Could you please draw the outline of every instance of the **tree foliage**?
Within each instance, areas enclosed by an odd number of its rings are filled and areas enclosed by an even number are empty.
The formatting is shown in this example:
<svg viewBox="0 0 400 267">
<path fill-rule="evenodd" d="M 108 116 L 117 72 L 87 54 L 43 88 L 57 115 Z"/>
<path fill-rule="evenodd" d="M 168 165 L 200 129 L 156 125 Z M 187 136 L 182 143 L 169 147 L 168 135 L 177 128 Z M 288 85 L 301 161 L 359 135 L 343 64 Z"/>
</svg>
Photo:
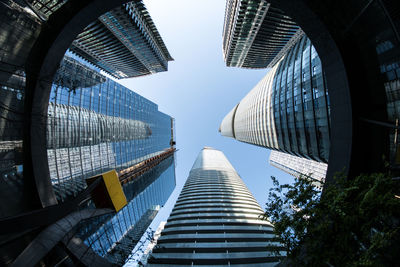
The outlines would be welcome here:
<svg viewBox="0 0 400 267">
<path fill-rule="evenodd" d="M 275 232 L 286 246 L 289 261 L 290 265 L 303 266 L 400 266 L 400 214 L 399 181 L 395 181 L 386 174 L 359 175 L 356 179 L 349 180 L 339 176 L 335 179 L 335 183 L 325 185 L 323 193 L 314 187 L 308 179 L 304 178 L 297 179 L 293 185 L 280 185 L 277 179 L 271 176 L 274 186 L 270 189 L 268 201 L 264 219 L 268 219 L 274 223 Z"/>
</svg>

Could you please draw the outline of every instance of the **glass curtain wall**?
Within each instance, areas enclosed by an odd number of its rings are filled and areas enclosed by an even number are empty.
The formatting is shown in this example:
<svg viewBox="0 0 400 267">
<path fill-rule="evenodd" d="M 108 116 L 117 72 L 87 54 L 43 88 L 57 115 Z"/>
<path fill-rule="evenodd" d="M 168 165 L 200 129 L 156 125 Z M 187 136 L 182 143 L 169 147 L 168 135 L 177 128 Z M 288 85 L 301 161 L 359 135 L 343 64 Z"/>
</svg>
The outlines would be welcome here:
<svg viewBox="0 0 400 267">
<path fill-rule="evenodd" d="M 114 263 L 120 263 L 126 259 L 138 240 L 130 240 L 131 245 L 121 241 L 128 236 L 140 236 L 144 233 L 137 233 L 137 231 L 144 231 L 151 222 L 153 211 L 158 210 L 157 206 L 163 206 L 172 192 L 176 184 L 174 166 L 174 157 L 171 156 L 149 171 L 136 179 L 124 185 L 123 189 L 127 197 L 128 203 L 126 206 L 113 216 L 104 216 L 102 225 L 96 227 L 97 219 L 90 220 L 81 224 L 78 235 L 84 242 L 88 246 L 92 248 L 96 253 Z M 140 185 L 147 181 L 151 182 L 145 187 Z M 147 221 L 147 225 L 142 224 Z M 117 248 L 121 245 L 123 247 Z"/>
<path fill-rule="evenodd" d="M 47 143 L 50 176 L 58 198 L 62 201 L 69 196 L 74 195 L 86 186 L 85 178 L 113 169 L 120 170 L 160 153 L 165 149 L 170 147 L 171 133 L 171 117 L 159 111 L 157 105 L 114 81 L 100 74 L 96 68 L 71 57 L 65 57 L 55 77 L 49 101 Z"/>
<path fill-rule="evenodd" d="M 330 120 L 329 97 L 320 60 L 308 37 L 303 36 L 270 70 L 267 74 L 240 102 L 222 121 L 220 128 L 222 135 L 232 137 L 241 141 L 281 151 L 322 162 L 328 162 L 329 156 L 330 132 Z"/>
<path fill-rule="evenodd" d="M 368 26 L 368 44 L 375 49 L 374 57 L 376 57 L 380 68 L 381 80 L 384 85 L 386 94 L 388 122 L 394 126 L 398 126 L 400 117 L 400 38 L 399 34 L 400 30 L 400 17 L 398 11 L 396 14 L 395 1 L 383 1 L 385 5 L 379 5 L 380 2 L 370 5 L 380 11 L 379 16 L 385 16 L 385 20 L 379 21 L 374 9 L 368 11 L 361 19 L 360 26 L 363 27 Z M 400 169 L 400 156 L 399 131 L 395 129 L 391 129 L 389 133 L 390 147 L 390 162 L 394 168 Z"/>
<path fill-rule="evenodd" d="M 277 130 L 279 147 L 283 150 L 290 153 L 324 162 L 328 162 L 329 154 L 330 135 L 329 110 L 329 102 L 328 91 L 325 85 L 321 62 L 315 49 L 307 37 L 303 36 L 301 40 L 290 50 L 279 64 L 278 69 L 274 77 L 273 87 L 272 91 L 274 95 L 274 111 L 275 123 Z"/>
<path fill-rule="evenodd" d="M 13 216 L 23 211 L 27 211 L 33 208 L 37 208 L 31 198 L 23 191 L 28 189 L 30 185 L 25 182 L 23 175 L 23 141 L 25 82 L 25 64 L 31 48 L 40 31 L 40 21 L 26 9 L 18 3 L 14 1 L 0 1 L 0 94 L 0 194 L 1 198 L 0 211 L 0 217 Z"/>
<path fill-rule="evenodd" d="M 272 6 L 266 1 L 227 0 L 226 5 L 223 32 L 223 54 L 226 65 L 231 67 L 254 68 L 266 68 L 284 46 L 293 36 L 299 30 L 299 26 L 280 10 Z"/>
</svg>

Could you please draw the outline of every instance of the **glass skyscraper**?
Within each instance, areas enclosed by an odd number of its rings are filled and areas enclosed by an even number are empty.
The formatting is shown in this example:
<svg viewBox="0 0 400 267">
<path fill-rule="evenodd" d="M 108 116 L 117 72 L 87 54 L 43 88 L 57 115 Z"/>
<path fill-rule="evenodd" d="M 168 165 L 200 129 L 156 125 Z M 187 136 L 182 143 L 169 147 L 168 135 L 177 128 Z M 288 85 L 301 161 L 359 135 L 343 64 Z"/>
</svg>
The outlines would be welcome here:
<svg viewBox="0 0 400 267">
<path fill-rule="evenodd" d="M 223 34 L 223 54 L 227 66 L 231 67 L 254 68 L 266 68 L 281 50 L 292 38 L 296 39 L 296 33 L 301 31 L 296 23 L 282 11 L 272 6 L 269 2 L 262 0 L 255 1 L 235 0 L 227 0 L 226 4 Z"/>
<path fill-rule="evenodd" d="M 162 232 L 157 244 L 148 260 L 148 266 L 177 266 L 181 265 L 192 266 L 204 265 L 211 266 L 226 266 L 240 264 L 240 266 L 275 266 L 285 254 L 282 244 L 276 241 L 276 237 L 273 233 L 273 227 L 270 222 L 259 219 L 263 211 L 247 188 L 238 174 L 222 152 L 206 146 L 199 154 L 193 165 L 188 178 Z"/>
<path fill-rule="evenodd" d="M 325 178 L 328 164 L 312 160 L 295 156 L 290 154 L 272 150 L 270 154 L 269 161 L 270 165 L 274 166 L 291 175 L 297 178 L 303 178 L 310 179 L 315 186 L 321 188 Z"/>
<path fill-rule="evenodd" d="M 159 210 L 165 203 L 176 186 L 174 156 L 172 155 L 160 163 L 135 179 L 123 185 L 123 190 L 129 203 L 123 209 L 114 214 L 110 214 L 99 217 L 92 218 L 81 222 L 77 228 L 75 236 L 83 240 L 85 245 L 90 248 L 99 255 L 106 258 L 110 262 L 122 266 L 125 262 L 133 249 L 157 214 Z"/>
<path fill-rule="evenodd" d="M 104 76 L 102 70 L 117 78 L 133 77 L 167 71 L 168 61 L 173 60 L 142 1 L 127 3 L 107 12 L 88 26 L 74 41 L 53 78 L 50 97 L 42 98 L 40 114 L 34 113 L 39 118 L 42 129 L 39 140 L 41 151 L 35 150 L 42 160 L 33 161 L 34 168 L 40 168 L 41 174 L 30 174 L 26 163 L 29 145 L 25 143 L 36 131 L 24 139 L 24 130 L 30 128 L 29 95 L 26 91 L 26 66 L 36 61 L 27 62 L 32 49 L 45 30 L 52 27 L 60 17 L 53 14 L 64 8 L 72 14 L 74 10 L 70 1 L 35 0 L 21 1 L 6 0 L 0 2 L 0 118 L 0 193 L 1 197 L 0 216 L 3 224 L 18 217 L 22 228 L 3 234 L 0 265 L 8 265 L 18 259 L 26 262 L 23 266 L 39 264 L 39 260 L 51 267 L 61 262 L 78 265 L 90 262 L 97 257 L 99 263 L 107 260 L 111 264 L 122 265 L 136 243 L 168 198 L 175 186 L 175 164 L 173 127 L 174 119 L 159 111 L 156 104 Z M 86 180 L 115 169 L 115 181 L 127 202 L 124 208 L 99 207 Z M 23 253 L 36 242 L 47 245 L 43 251 L 35 250 L 32 255 L 40 258 L 34 263 L 30 257 L 25 258 Z M 46 237 L 45 229 L 60 226 L 66 235 L 60 240 L 54 240 L 56 233 Z M 40 201 L 40 197 L 51 198 L 52 202 L 48 207 Z M 42 179 L 47 186 L 37 186 L 36 181 Z M 62 224 L 63 219 L 67 221 L 67 225 Z"/>
<path fill-rule="evenodd" d="M 70 46 L 76 59 L 82 58 L 96 66 L 96 71 L 90 71 L 65 59 L 54 80 L 54 84 L 47 114 L 45 107 L 39 117 L 48 117 L 47 150 L 49 165 L 43 167 L 44 173 L 49 169 L 57 200 L 63 200 L 81 190 L 85 186 L 84 179 L 94 173 L 112 168 L 123 168 L 165 149 L 168 137 L 158 136 L 162 128 L 169 127 L 169 117 L 157 110 L 157 105 L 112 81 L 107 79 L 99 73 L 100 69 L 118 78 L 134 77 L 168 70 L 168 61 L 173 60 L 147 10 L 142 1 L 135 1 L 120 6 L 104 14 L 84 30 Z M 5 0 L 0 2 L 0 35 L 1 39 L 0 64 L 0 177 L 3 182 L 0 186 L 0 192 L 4 199 L 13 199 L 13 203 L 0 204 L 0 217 L 12 216 L 28 210 L 43 208 L 37 195 L 40 190 L 33 188 L 35 184 L 35 177 L 24 177 L 24 155 L 23 134 L 27 116 L 25 108 L 28 106 L 25 91 L 26 76 L 25 72 L 28 56 L 37 39 L 54 12 L 69 5 L 69 1 L 36 0 L 20 1 Z M 150 118 L 154 119 L 151 126 L 143 121 Z M 153 140 L 167 140 L 162 145 Z M 45 152 L 43 152 L 43 161 L 47 165 Z M 47 176 L 42 174 L 37 176 L 49 180 Z M 45 142 L 46 135 L 40 137 Z M 119 100 L 115 100 L 119 97 L 125 101 Z"/>
<path fill-rule="evenodd" d="M 173 60 L 166 47 L 150 15 L 142 1 L 133 1 L 122 5 L 102 15 L 96 20 L 87 26 L 84 31 L 77 36 L 70 48 L 76 54 L 117 78 L 121 78 L 136 77 L 164 71 L 168 70 L 168 61 Z M 51 15 L 65 4 L 67 0 L 60 1 L 42 0 L 28 0 L 28 7 L 43 20 L 47 20 Z"/>
<path fill-rule="evenodd" d="M 307 37 L 303 35 L 269 71 L 265 77 L 226 115 L 221 124 L 219 130 L 222 135 L 234 138 L 241 141 L 307 158 L 326 163 L 329 158 L 330 134 L 330 120 L 329 97 L 320 60 L 316 51 Z"/>
<path fill-rule="evenodd" d="M 85 178 L 113 169 L 120 170 L 159 154 L 169 147 L 172 139 L 171 122 L 171 117 L 159 111 L 157 105 L 114 81 L 100 74 L 95 67 L 87 65 L 82 61 L 66 56 L 63 61 L 56 75 L 51 93 L 48 114 L 47 148 L 50 176 L 58 199 L 63 200 L 69 195 L 74 195 L 85 187 Z"/>
<path fill-rule="evenodd" d="M 128 204 L 116 213 L 112 213 L 81 221 L 74 231 L 74 238 L 79 238 L 85 246 L 114 264 L 123 265 L 132 250 L 157 213 L 160 207 L 164 205 L 175 186 L 175 163 L 173 150 L 173 118 L 159 111 L 157 105 L 101 74 L 97 68 L 69 53 L 62 62 L 54 80 L 48 110 L 47 147 L 50 177 L 56 197 L 60 201 L 67 201 L 77 195 L 87 187 L 87 178 L 115 169 L 119 176 Z M 86 208 L 95 208 L 95 204 L 88 201 Z M 87 257 L 86 253 L 79 257 Z"/>
</svg>

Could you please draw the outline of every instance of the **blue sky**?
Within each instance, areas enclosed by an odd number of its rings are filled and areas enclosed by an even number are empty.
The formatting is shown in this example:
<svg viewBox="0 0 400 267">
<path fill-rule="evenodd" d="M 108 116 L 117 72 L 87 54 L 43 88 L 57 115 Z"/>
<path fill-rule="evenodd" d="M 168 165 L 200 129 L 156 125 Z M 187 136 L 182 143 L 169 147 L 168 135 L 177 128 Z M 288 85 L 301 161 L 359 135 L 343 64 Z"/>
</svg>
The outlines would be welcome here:
<svg viewBox="0 0 400 267">
<path fill-rule="evenodd" d="M 151 227 L 156 228 L 161 220 L 166 220 L 185 181 L 197 155 L 204 146 L 210 146 L 223 151 L 260 204 L 264 208 L 269 188 L 272 184 L 269 177 L 274 176 L 284 183 L 292 182 L 293 178 L 287 174 L 268 164 L 269 150 L 240 142 L 233 139 L 221 136 L 218 131 L 219 125 L 224 117 L 258 82 L 267 72 L 267 70 L 251 70 L 225 67 L 222 54 L 222 33 L 225 8 L 225 0 L 205 0 L 199 1 L 189 0 L 149 0 L 144 2 L 168 49 L 175 61 L 169 63 L 169 71 L 143 77 L 118 81 L 143 96 L 158 104 L 159 110 L 175 118 L 176 122 L 177 162 L 176 174 L 177 182 L 177 187 L 165 206 L 159 213 Z"/>
</svg>

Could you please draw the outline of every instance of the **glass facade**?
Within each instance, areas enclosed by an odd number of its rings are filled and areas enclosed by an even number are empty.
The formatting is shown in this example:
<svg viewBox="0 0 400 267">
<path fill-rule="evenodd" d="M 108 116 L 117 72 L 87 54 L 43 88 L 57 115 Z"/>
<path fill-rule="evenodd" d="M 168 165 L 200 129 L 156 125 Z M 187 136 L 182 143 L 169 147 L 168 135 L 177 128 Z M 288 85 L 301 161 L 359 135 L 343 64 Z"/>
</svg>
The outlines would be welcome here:
<svg viewBox="0 0 400 267">
<path fill-rule="evenodd" d="M 106 258 L 109 262 L 122 266 L 125 261 L 157 213 L 160 207 L 164 205 L 175 187 L 176 182 L 175 178 L 174 161 L 174 156 L 171 156 L 139 177 L 123 186 L 123 190 L 129 203 L 115 215 L 106 215 L 100 218 L 94 218 L 81 222 L 76 234 L 76 236 L 82 239 L 84 243 L 99 255 Z"/>
<path fill-rule="evenodd" d="M 173 118 L 159 111 L 157 105 L 101 74 L 101 69 L 119 78 L 145 75 L 167 70 L 169 60 L 173 60 L 143 3 L 136 1 L 122 6 L 105 14 L 94 29 L 79 43 L 86 53 L 68 52 L 54 77 L 47 112 L 41 113 L 42 120 L 47 127 L 46 144 L 50 178 L 60 206 L 55 214 L 64 214 L 63 205 L 75 205 L 76 199 L 64 204 L 87 187 L 85 179 L 112 169 L 119 171 L 142 164 L 146 167 L 135 173 L 134 178 L 124 180 L 122 187 L 129 203 L 118 212 L 84 220 L 70 231 L 42 260 L 47 265 L 46 259 L 53 257 L 54 250 L 63 257 L 61 262 L 80 260 L 84 257 L 90 261 L 93 251 L 115 265 L 123 265 L 130 252 L 175 187 L 175 158 L 172 152 L 167 155 L 165 151 L 174 151 Z M 24 130 L 29 131 L 30 115 L 29 110 L 30 100 L 25 98 L 25 66 L 33 65 L 26 60 L 32 53 L 32 47 L 38 39 L 45 23 L 57 23 L 57 18 L 48 22 L 50 16 L 69 1 L 40 0 L 14 1 L 0 1 L 0 193 L 1 197 L 0 218 L 8 218 L 16 215 L 27 216 L 25 212 L 36 211 L 42 207 L 36 193 L 43 188 L 35 186 L 35 179 L 31 175 L 23 176 L 25 151 L 23 146 Z M 39 232 L 27 221 L 23 233 L 11 232 L 1 250 L 4 265 L 10 264 Z M 97 211 L 90 197 L 79 203 L 79 208 L 94 215 Z M 54 223 L 52 216 L 41 217 L 41 223 L 48 224 Z M 64 249 L 68 238 L 68 245 L 73 244 L 75 249 Z M 84 242 L 74 243 L 79 238 Z M 75 254 L 81 248 L 82 254 Z M 9 246 L 10 239 L 13 244 Z"/>
<path fill-rule="evenodd" d="M 295 156 L 285 153 L 277 151 L 271 150 L 269 161 L 270 165 L 274 166 L 297 178 L 308 178 L 312 180 L 314 185 L 319 188 L 323 188 L 321 182 L 324 182 L 328 165 L 325 163 L 320 162 Z"/>
<path fill-rule="evenodd" d="M 220 128 L 222 135 L 232 137 L 240 141 L 274 149 L 322 162 L 328 162 L 329 156 L 330 132 L 330 116 L 328 91 L 325 85 L 325 81 L 320 59 L 307 36 L 303 36 L 299 40 L 267 74 L 256 86 L 222 121 Z"/>
<path fill-rule="evenodd" d="M 295 22 L 280 10 L 271 6 L 267 1 L 255 0 L 257 1 L 231 0 L 227 0 L 225 12 L 225 16 L 223 34 L 223 52 L 226 65 L 232 67 L 255 68 L 266 68 L 279 52 L 299 29 Z"/>
<path fill-rule="evenodd" d="M 47 147 L 50 177 L 57 197 L 61 202 L 77 194 L 86 187 L 85 179 L 112 169 L 123 170 L 161 154 L 171 147 L 173 136 L 173 118 L 159 111 L 157 105 L 141 96 L 100 74 L 97 68 L 67 52 L 54 79 L 48 110 Z M 74 236 L 80 239 L 96 253 L 115 265 L 123 265 L 133 248 L 158 212 L 160 206 L 164 205 L 176 185 L 175 174 L 174 155 L 170 154 L 138 176 L 123 183 L 123 188 L 128 204 L 118 212 L 84 220 L 79 225 Z M 93 209 L 93 204 L 90 200 L 85 206 Z"/>
<path fill-rule="evenodd" d="M 108 33 L 98 31 L 83 43 L 87 46 L 92 46 L 109 53 L 98 53 L 94 59 L 94 50 L 86 50 L 88 57 L 84 58 L 97 65 L 96 71 L 88 71 L 85 67 L 64 61 L 55 79 L 49 109 L 48 153 L 51 177 L 58 199 L 63 200 L 85 187 L 84 177 L 112 168 L 121 168 L 144 159 L 168 147 L 169 140 L 164 142 L 164 129 L 168 122 L 168 116 L 158 112 L 156 105 L 99 74 L 99 67 L 113 73 L 116 77 L 137 76 L 139 66 L 145 70 L 139 74 L 148 74 L 167 70 L 167 62 L 173 60 L 169 53 L 148 12 L 142 2 L 126 3 L 116 10 L 105 14 L 118 25 L 118 30 L 127 35 L 123 41 L 116 37 L 120 32 L 110 30 L 100 22 Z M 12 216 L 21 212 L 39 208 L 38 203 L 32 201 L 26 192 L 31 190 L 33 181 L 26 182 L 23 176 L 23 141 L 25 82 L 25 67 L 27 58 L 41 30 L 41 26 L 48 18 L 68 1 L 40 0 L 16 1 L 5 0 L 0 3 L 0 145 L 0 177 L 3 182 L 0 187 L 0 192 L 4 199 L 14 199 L 13 203 L 0 205 L 0 217 Z M 124 47 L 127 40 L 127 45 L 135 46 L 136 55 L 126 47 L 123 53 L 118 53 L 114 46 Z M 101 39 L 104 43 L 94 42 Z M 151 126 L 145 121 L 152 121 Z M 117 65 L 117 60 L 123 65 Z"/>
<path fill-rule="evenodd" d="M 385 23 L 379 23 L 375 20 L 370 19 L 372 11 L 369 11 L 369 17 L 363 19 L 363 23 L 367 23 L 371 31 L 368 32 L 369 36 L 369 40 L 368 44 L 375 48 L 375 56 L 378 62 L 381 76 L 380 78 L 384 85 L 386 93 L 387 108 L 388 122 L 394 126 L 398 126 L 400 117 L 400 56 L 399 52 L 400 46 L 400 39 L 399 35 L 400 27 L 400 19 L 399 15 L 395 13 L 396 8 L 394 7 L 396 4 L 389 1 L 384 1 L 386 6 L 385 10 L 380 6 L 378 6 L 380 14 L 387 16 L 385 19 Z M 390 149 L 390 162 L 397 170 L 400 165 L 400 156 L 399 131 L 394 129 L 389 131 Z M 389 13 L 393 20 L 389 20 Z M 388 27 L 389 24 L 393 28 Z"/>
<path fill-rule="evenodd" d="M 79 34 L 72 44 L 70 48 L 73 52 L 89 61 L 116 78 L 136 77 L 164 71 L 168 70 L 168 61 L 173 60 L 167 49 L 144 4 L 140 1 L 134 1 L 123 5 L 112 10 L 99 17 L 96 21 L 87 26 L 83 32 Z"/>
<path fill-rule="evenodd" d="M 45 16 L 45 18 L 47 18 L 56 11 L 64 4 L 69 0 L 62 0 L 58 1 L 52 0 L 27 0 L 27 2 L 31 4 L 32 7 L 38 12 L 40 12 L 40 15 Z"/>
<path fill-rule="evenodd" d="M 110 11 L 101 16 L 94 22 L 87 26 L 83 32 L 77 36 L 70 48 L 73 52 L 117 78 L 135 77 L 159 72 L 168 70 L 168 61 L 173 60 L 168 51 L 160 35 L 145 6 L 142 1 L 134 1 L 125 4 Z M 35 14 L 39 15 L 42 20 L 46 20 L 69 0 L 56 1 L 54 0 L 27 0 Z"/>
<path fill-rule="evenodd" d="M 329 107 L 327 104 L 329 100 L 327 91 L 324 81 L 321 62 L 316 52 L 309 39 L 304 35 L 299 41 L 286 55 L 278 65 L 273 84 L 273 101 L 275 123 L 278 134 L 278 139 L 279 147 L 284 151 L 320 161 L 327 162 L 329 157 L 329 145 L 330 141 L 329 132 Z"/>
<path fill-rule="evenodd" d="M 31 210 L 33 205 L 24 190 L 28 190 L 29 186 L 24 180 L 22 173 L 23 169 L 23 138 L 25 87 L 25 63 L 32 47 L 40 31 L 40 21 L 32 14 L 13 1 L 4 0 L 0 2 L 0 116 L 0 194 L 1 198 L 0 205 L 0 218 L 16 215 L 21 212 Z"/>
<path fill-rule="evenodd" d="M 69 196 L 77 193 L 86 186 L 85 178 L 113 169 L 119 170 L 130 166 L 160 153 L 165 149 L 170 147 L 171 135 L 171 117 L 159 111 L 157 105 L 132 91 L 98 73 L 96 70 L 70 57 L 65 57 L 58 71 L 51 91 L 48 118 L 47 147 L 50 176 L 56 192 L 58 199 L 63 200 Z"/>
</svg>

